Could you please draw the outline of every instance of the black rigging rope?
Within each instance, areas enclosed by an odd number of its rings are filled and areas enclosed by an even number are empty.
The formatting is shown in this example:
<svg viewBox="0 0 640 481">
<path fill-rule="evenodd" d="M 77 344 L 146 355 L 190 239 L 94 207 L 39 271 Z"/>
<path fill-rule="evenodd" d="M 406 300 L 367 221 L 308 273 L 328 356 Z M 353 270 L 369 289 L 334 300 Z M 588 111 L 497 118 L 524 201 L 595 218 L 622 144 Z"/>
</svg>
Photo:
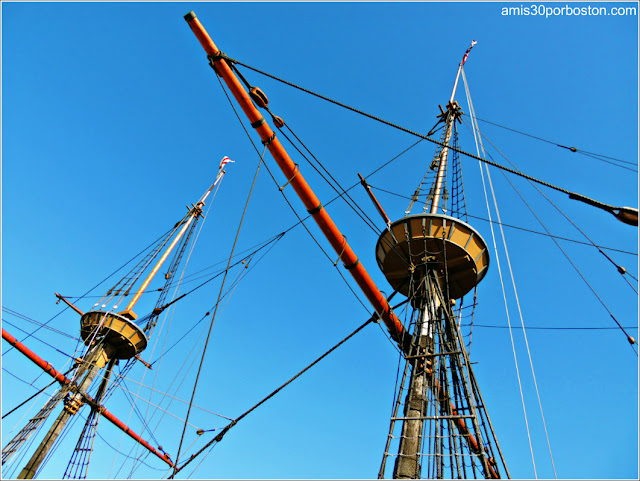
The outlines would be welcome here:
<svg viewBox="0 0 640 481">
<path fill-rule="evenodd" d="M 500 222 L 469 214 L 465 214 L 469 217 L 494 224 L 516 229 L 531 233 L 554 238 L 588 246 L 594 246 L 594 244 L 574 239 L 567 238 L 525 228 Z M 370 185 L 371 188 L 388 194 L 406 199 L 411 199 L 411 197 L 387 190 L 376 186 Z M 595 247 L 631 255 L 638 256 L 638 252 L 627 251 L 611 247 L 601 246 L 596 244 Z"/>
<path fill-rule="evenodd" d="M 327 258 L 333 265 L 333 261 L 327 252 L 322 246 L 307 226 L 304 221 L 313 216 L 309 215 L 303 219 L 299 215 L 287 197 L 283 189 L 279 188 L 279 185 L 274 175 L 266 162 L 264 162 L 264 166 L 288 205 L 298 220 L 298 222 L 282 233 L 283 235 L 287 233 L 298 225 L 302 225 L 315 243 Z M 234 112 L 248 139 L 253 146 L 257 154 L 261 155 L 257 148 L 245 126 L 220 78 L 216 76 L 221 87 L 226 96 L 229 103 Z M 368 312 L 368 310 L 366 306 L 341 272 L 336 263 L 334 266 L 339 275 L 356 298 Z M 353 189 L 359 183 L 357 183 L 340 194 L 324 205 L 325 207 L 342 196 L 349 190 Z M 393 159 L 382 166 L 378 170 L 387 165 L 398 157 L 398 156 Z M 412 147 L 418 143 L 417 141 Z"/>
<path fill-rule="evenodd" d="M 5 306 L 2 306 L 2 310 L 6 313 L 14 316 L 22 320 L 42 327 L 50 331 L 68 338 L 78 341 L 80 340 L 80 338 L 54 328 L 43 323 L 18 312 Z"/>
<path fill-rule="evenodd" d="M 125 453 L 121 451 L 113 446 L 98 432 L 96 432 L 98 438 L 103 442 L 111 449 L 116 453 L 126 458 L 131 459 L 146 466 L 148 468 L 158 471 L 166 471 L 170 468 L 158 468 L 150 465 L 141 460 L 142 456 L 135 457 Z"/>
<path fill-rule="evenodd" d="M 177 473 L 183 469 L 197 457 L 213 444 L 219 442 L 229 430 L 250 413 L 266 402 L 291 383 L 338 348 L 348 340 L 363 329 L 371 322 L 377 322 L 378 316 L 375 314 L 369 319 L 347 336 L 303 369 L 290 379 L 281 385 L 257 403 L 239 416 L 221 430 L 221 432 L 180 466 L 175 468 L 169 479 L 172 479 Z"/>
<path fill-rule="evenodd" d="M 614 315 L 606 304 L 591 285 L 584 275 L 569 256 L 556 239 L 552 237 L 553 242 L 554 242 L 594 295 L 605 309 L 616 324 L 625 335 L 634 352 L 638 355 L 638 353 L 634 345 L 636 341 L 633 337 L 629 335 Z M 548 234 L 549 232 L 546 226 L 533 210 L 529 204 L 524 198 L 513 184 L 509 178 L 505 175 L 506 179 L 540 224 Z"/>
<path fill-rule="evenodd" d="M 157 307 L 163 311 L 175 303 L 176 303 L 217 278 L 227 272 L 227 268 L 216 273 L 200 284 L 189 291 L 179 296 L 166 304 Z M 273 242 L 269 250 L 281 239 L 284 234 L 283 232 L 273 238 L 267 243 L 258 249 L 229 266 L 229 268 L 237 267 L 237 265 L 250 262 L 255 254 Z"/>
<path fill-rule="evenodd" d="M 596 248 L 616 269 L 622 276 L 629 286 L 638 294 L 637 290 L 631 282 L 624 276 L 626 274 L 637 282 L 638 280 L 634 275 L 630 273 L 623 267 L 616 262 L 610 257 L 579 227 L 570 219 L 568 215 L 563 212 L 549 197 L 536 186 L 532 184 L 535 189 L 573 226 L 579 232 L 588 240 L 590 245 Z M 508 162 L 515 167 L 512 161 L 481 132 L 480 135 Z M 465 121 L 465 125 L 470 129 L 469 125 Z M 513 185 L 510 180 L 509 183 L 513 188 Z M 522 198 L 519 192 L 518 194 Z"/>
<path fill-rule="evenodd" d="M 167 234 L 165 233 L 127 261 L 117 269 L 95 285 L 82 295 L 76 299 L 80 300 L 84 298 L 113 276 L 154 245 L 162 239 Z M 67 310 L 70 306 L 65 306 L 62 310 L 57 313 L 20 341 L 23 342 L 42 328 L 48 326 L 48 324 Z M 3 351 L 2 356 L 3 356 L 15 348 L 11 346 L 5 351 Z M 171 230 L 167 232 L 171 232 Z"/>
<path fill-rule="evenodd" d="M 626 269 L 618 264 L 598 246 L 595 243 L 585 232 L 581 229 L 547 196 L 537 186 L 533 185 L 533 186 L 557 211 L 577 230 L 589 241 L 590 245 L 596 247 L 601 254 L 610 262 L 623 277 L 627 283 L 637 294 L 638 292 L 631 282 L 624 276 L 627 274 L 637 282 L 637 278 L 626 271 Z M 508 162 L 515 167 L 512 161 L 501 151 L 481 132 L 479 133 L 484 139 L 488 141 L 491 146 Z M 513 186 L 513 185 L 509 180 L 509 183 Z"/>
<path fill-rule="evenodd" d="M 31 335 L 32 338 L 40 342 L 61 354 L 68 357 L 73 360 L 77 359 L 74 356 L 70 355 L 59 349 L 53 345 L 39 338 L 34 335 Z M 2 322 L 7 324 L 25 334 L 29 335 L 29 332 L 23 329 L 9 321 L 5 319 L 2 319 Z"/>
<path fill-rule="evenodd" d="M 552 326 L 554 327 L 546 326 L 539 326 L 535 327 L 527 326 L 526 330 L 595 330 L 615 330 L 620 329 L 616 326 L 606 327 L 592 327 L 578 326 L 564 327 Z M 473 325 L 473 327 L 489 328 L 512 329 L 525 329 L 524 327 L 520 326 L 487 325 L 485 324 L 461 324 L 461 327 L 469 327 Z M 624 326 L 625 329 L 638 329 L 638 326 Z"/>
<path fill-rule="evenodd" d="M 182 277 L 180 281 L 171 284 L 166 287 L 166 289 L 170 289 L 174 287 L 181 286 L 203 278 L 207 278 L 209 279 L 197 287 L 192 290 L 194 290 L 200 287 L 207 282 L 220 275 L 225 271 L 223 269 L 215 273 L 211 278 L 212 274 L 206 274 L 196 277 L 194 277 L 226 261 L 221 261 L 199 270 L 189 275 Z M 270 238 L 254 245 L 244 250 L 234 254 L 234 258 L 251 250 L 252 249 L 256 249 L 240 259 L 240 260 L 231 266 L 233 267 L 249 258 L 271 243 L 279 241 L 282 236 L 284 236 L 285 232 L 281 232 Z M 141 295 L 152 294 L 158 290 L 147 290 Z M 74 299 L 77 297 L 65 295 L 65 299 Z M 65 333 L 59 332 L 70 337 L 76 338 Z M 101 297 L 99 296 L 84 296 L 87 297 Z M 170 303 L 163 307 L 169 307 Z"/>
<path fill-rule="evenodd" d="M 552 184 L 528 175 L 522 172 L 488 160 L 460 149 L 452 146 L 448 146 L 443 143 L 428 136 L 416 132 L 404 127 L 332 99 L 258 69 L 231 58 L 220 52 L 220 57 L 228 61 L 230 65 L 237 64 L 277 81 L 326 101 L 396 129 L 443 147 L 447 147 L 452 150 L 471 158 L 545 186 L 552 189 L 569 195 L 571 199 L 578 200 L 611 213 L 618 208 Z"/>
<path fill-rule="evenodd" d="M 54 380 L 43 388 L 39 390 L 34 394 L 3 415 L 2 418 L 3 419 L 11 414 L 31 400 L 33 399 L 42 393 L 47 389 L 59 381 Z M 72 366 L 69 370 L 62 374 L 65 376 L 78 367 L 76 366 Z M 10 374 L 9 371 L 5 371 Z"/>
<path fill-rule="evenodd" d="M 251 271 L 254 267 L 275 245 L 282 237 L 282 235 L 280 235 L 267 251 L 255 262 L 251 262 L 254 258 L 252 256 L 267 245 L 267 244 L 259 249 L 249 256 L 247 256 L 242 260 L 235 263 L 230 267 L 234 267 L 241 263 L 246 259 L 250 257 L 251 266 L 248 270 L 244 270 L 241 276 L 233 282 L 221 298 L 221 300 L 231 293 L 236 286 L 244 277 L 247 273 Z M 164 350 L 160 356 L 150 363 L 151 367 L 162 358 L 177 345 L 203 321 L 209 314 L 209 312 L 213 307 L 198 320 L 187 332 L 168 348 Z M 196 288 L 202 287 L 206 283 L 223 274 L 226 271 L 222 271 L 207 281 Z"/>
<path fill-rule="evenodd" d="M 205 342 L 199 367 L 197 373 L 186 417 L 184 426 L 176 456 L 176 463 L 178 462 L 180 453 L 184 439 L 187 425 L 200 376 L 212 329 L 215 322 L 220 301 L 233 256 L 234 251 L 236 246 L 251 197 L 259 173 L 260 167 L 263 163 L 262 155 L 257 166 L 253 181 L 250 189 L 248 195 L 231 250 L 223 279 L 221 285 L 214 311 L 211 318 L 211 321 Z M 174 474 L 177 472 L 174 466 Z"/>
<path fill-rule="evenodd" d="M 636 172 L 639 170 L 615 164 L 614 162 L 609 162 L 603 159 L 607 159 L 635 166 L 638 165 L 631 162 L 616 158 L 579 149 L 575 147 L 569 147 L 565 145 L 539 137 L 539 136 L 534 135 L 493 122 L 488 120 L 475 117 L 478 120 L 488 124 L 526 136 L 569 150 L 573 152 L 577 152 L 593 158 L 616 166 L 622 168 Z"/>
</svg>

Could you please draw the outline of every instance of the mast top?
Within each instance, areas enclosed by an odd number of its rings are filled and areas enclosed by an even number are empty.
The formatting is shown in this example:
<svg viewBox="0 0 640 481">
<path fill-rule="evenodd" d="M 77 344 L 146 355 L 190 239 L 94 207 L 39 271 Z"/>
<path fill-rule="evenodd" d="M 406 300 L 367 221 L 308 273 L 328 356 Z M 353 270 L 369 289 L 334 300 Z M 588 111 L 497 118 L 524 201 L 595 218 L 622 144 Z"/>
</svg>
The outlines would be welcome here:
<svg viewBox="0 0 640 481">
<path fill-rule="evenodd" d="M 477 40 L 473 40 L 463 56 L 458 68 L 458 70 L 449 103 L 453 103 L 459 79 L 460 74 L 464 64 L 466 61 L 472 48 L 477 44 Z"/>
</svg>

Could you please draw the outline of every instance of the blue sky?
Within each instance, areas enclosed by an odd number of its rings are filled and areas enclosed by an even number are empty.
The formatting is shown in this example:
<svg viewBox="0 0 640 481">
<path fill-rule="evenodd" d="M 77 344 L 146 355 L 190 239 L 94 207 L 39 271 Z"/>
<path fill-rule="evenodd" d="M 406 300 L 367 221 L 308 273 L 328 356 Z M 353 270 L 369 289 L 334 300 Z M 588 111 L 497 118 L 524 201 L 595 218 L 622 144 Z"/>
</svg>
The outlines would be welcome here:
<svg viewBox="0 0 640 481">
<path fill-rule="evenodd" d="M 80 297 L 174 224 L 209 185 L 224 154 L 233 159 L 199 237 L 187 274 L 227 260 L 259 158 L 242 130 L 183 15 L 193 9 L 221 50 L 246 63 L 412 130 L 426 133 L 449 96 L 459 60 L 473 38 L 478 41 L 465 67 L 477 116 L 560 143 L 634 163 L 631 171 L 482 123 L 483 133 L 525 173 L 613 205 L 638 207 L 638 33 L 637 16 L 502 16 L 503 3 L 267 3 L 60 3 L 2 2 L 2 306 L 44 323 L 61 311 L 53 292 Z M 399 355 L 380 328 L 373 324 L 233 428 L 202 462 L 194 478 L 375 478 L 379 470 L 392 404 Z M 298 227 L 286 234 L 240 283 L 216 321 L 194 403 L 234 419 L 365 321 L 369 316 L 304 229 Z M 638 478 L 638 358 L 619 330 L 528 330 L 527 334 L 558 478 Z M 282 117 L 343 186 L 350 186 L 413 144 L 417 139 L 247 71 L 248 79 L 267 93 L 272 111 Z M 611 328 L 614 322 L 550 238 L 511 228 L 504 228 L 526 327 Z M 534 477 L 508 329 L 475 327 L 470 353 L 486 404 L 513 478 Z M 559 241 L 618 320 L 637 340 L 638 296 L 594 247 Z M 598 245 L 637 278 L 637 229 L 554 191 L 543 190 Z M 262 167 L 236 248 L 243 251 L 289 228 L 297 220 Z M 149 399 L 139 382 L 188 401 L 193 386 L 194 368 L 182 381 L 174 379 L 178 365 L 191 363 L 202 347 L 202 323 L 151 372 L 137 365 L 126 382 L 130 392 Z M 162 464 L 149 457 L 135 472 L 110 446 L 130 455 L 136 447 L 103 420 L 89 477 L 163 477 Z M 404 195 L 412 194 L 433 156 L 433 145 L 423 142 L 368 180 L 371 185 Z M 522 334 L 513 331 L 539 478 L 554 478 Z M 49 382 L 3 342 L 2 414 Z M 327 208 L 382 291 L 391 292 L 372 255 L 378 235 L 338 200 Z M 150 344 L 170 344 L 200 320 L 215 302 L 220 286 L 217 280 L 178 304 L 169 329 L 156 330 Z M 508 325 L 494 256 L 478 292 L 477 325 Z M 538 231 L 543 230 L 499 171 L 491 169 L 503 223 Z M 466 199 L 472 223 L 492 245 L 477 161 L 463 158 Z M 523 179 L 511 180 L 554 235 L 583 241 L 581 235 Z M 42 330 L 26 343 L 62 371 L 69 359 L 50 346 L 72 354 L 76 341 Z M 186 406 L 174 400 L 153 436 L 174 457 L 177 447 Z M 3 420 L 3 446 L 44 401 L 42 397 Z M 324 204 L 335 194 L 305 161 L 291 154 Z M 141 430 L 124 395 L 117 394 L 106 404 L 114 414 Z M 68 440 L 42 476 L 61 477 L 73 446 Z M 376 191 L 391 218 L 401 218 L 408 200 Z M 20 339 L 34 327 L 3 310 L 3 327 Z M 67 310 L 49 323 L 56 329 L 78 335 L 78 316 Z M 205 410 L 196 410 L 190 422 L 201 429 L 221 428 L 225 422 Z M 195 451 L 212 439 L 189 428 L 184 442 Z M 378 215 L 359 186 L 350 193 L 375 221 Z M 475 144 L 462 127 L 461 147 L 473 153 Z M 508 296 L 512 324 L 520 324 L 513 295 Z M 154 361 L 161 347 L 149 348 L 143 358 Z M 90 310 L 94 297 L 77 301 L 81 310 Z M 285 182 L 271 158 L 266 159 L 281 185 Z M 304 206 L 285 189 L 300 215 Z M 590 6 L 638 6 L 617 2 Z M 457 98 L 468 113 L 462 88 Z M 317 227 L 310 230 L 328 248 Z M 107 283 L 92 294 L 104 294 Z"/>
</svg>

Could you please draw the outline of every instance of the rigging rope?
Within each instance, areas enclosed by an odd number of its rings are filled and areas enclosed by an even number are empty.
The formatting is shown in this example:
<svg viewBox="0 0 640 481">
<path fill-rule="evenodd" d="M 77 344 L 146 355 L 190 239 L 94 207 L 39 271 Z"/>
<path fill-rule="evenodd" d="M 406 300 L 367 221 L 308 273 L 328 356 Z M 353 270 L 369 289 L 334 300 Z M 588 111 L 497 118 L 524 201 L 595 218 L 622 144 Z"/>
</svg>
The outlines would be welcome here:
<svg viewBox="0 0 640 481">
<path fill-rule="evenodd" d="M 113 276 L 154 245 L 162 239 L 167 234 L 164 234 L 154 241 L 137 254 L 127 261 L 117 269 L 95 285 L 82 295 L 77 298 L 77 300 L 81 300 Z M 37 332 L 40 328 L 48 326 L 48 324 L 67 310 L 70 307 L 66 305 L 64 308 L 45 322 L 28 336 L 19 341 L 23 342 Z M 11 346 L 7 350 L 3 351 L 2 356 L 12 351 L 15 347 Z"/>
<path fill-rule="evenodd" d="M 569 238 L 559 236 L 526 228 L 504 223 L 500 223 L 496 221 L 487 219 L 479 216 L 475 216 L 470 214 L 465 214 L 469 217 L 491 223 L 493 224 L 520 230 L 535 234 L 567 241 L 570 242 L 590 246 L 594 246 L 599 248 L 635 256 L 637 257 L 638 253 L 600 245 L 590 243 Z M 387 194 L 406 199 L 411 199 L 411 197 L 384 189 L 373 185 L 368 185 L 373 189 L 383 192 Z M 629 275 L 635 279 L 635 277 L 630 274 Z"/>
<path fill-rule="evenodd" d="M 60 349 L 49 343 L 33 335 L 31 335 L 32 338 L 40 342 L 61 354 L 68 357 L 73 360 L 76 360 L 75 356 L 68 354 Z M 2 322 L 7 324 L 21 332 L 28 335 L 30 333 L 9 321 L 5 319 L 2 319 Z"/>
<path fill-rule="evenodd" d="M 311 213 L 303 219 L 301 218 L 285 194 L 283 189 L 279 188 L 278 182 L 265 161 L 264 166 L 288 205 L 299 221 L 283 232 L 283 236 L 298 225 L 302 225 L 313 240 L 330 262 L 333 264 L 333 261 L 327 252 L 322 246 L 304 222 L 311 217 Z M 227 99 L 247 137 L 258 155 L 261 155 L 257 148 L 245 126 L 220 78 L 216 76 Z M 344 276 L 341 270 L 334 264 L 336 270 L 349 289 L 364 308 L 368 311 L 366 304 L 362 300 Z M 325 207 L 359 184 L 358 182 L 325 204 L 323 204 Z M 376 170 L 379 170 L 399 157 L 402 153 L 397 156 Z M 403 152 L 403 153 L 419 143 L 417 142 Z"/>
<path fill-rule="evenodd" d="M 587 151 L 573 147 L 569 147 L 540 137 L 499 124 L 488 120 L 475 117 L 475 119 L 495 126 L 507 130 L 545 142 L 574 152 L 582 153 L 582 154 L 596 159 L 616 166 L 622 168 L 636 172 L 639 170 L 630 168 L 613 163 L 603 159 L 608 159 L 635 166 L 638 166 L 632 162 Z"/>
<path fill-rule="evenodd" d="M 126 381 L 131 382 L 161 395 L 164 397 L 167 397 L 185 404 L 188 404 L 188 401 L 173 396 L 168 393 L 160 391 L 156 389 L 151 386 L 148 386 L 130 378 L 125 378 Z M 234 419 L 210 410 L 201 406 L 193 404 L 193 407 L 222 418 L 232 421 Z M 149 401 L 136 394 L 135 395 L 132 391 L 128 391 L 133 395 L 142 399 L 146 402 L 150 402 Z M 178 418 L 182 421 L 185 419 Z M 163 408 L 157 407 L 161 410 Z"/>
<path fill-rule="evenodd" d="M 511 324 L 507 299 L 503 277 L 499 253 L 497 247 L 496 236 L 491 222 L 491 234 L 498 270 L 498 276 L 500 280 L 510 337 L 516 372 L 527 434 L 535 478 L 538 479 L 529 425 L 519 368 Z M 483 169 L 483 165 L 479 163 L 483 188 L 489 220 L 491 220 L 491 212 Z M 464 69 L 461 68 L 463 76 L 463 81 L 472 118 L 474 114 L 467 83 L 464 73 Z M 480 154 L 480 146 L 484 150 L 481 138 L 476 134 L 476 130 L 474 127 L 473 132 L 477 152 Z M 488 167 L 484 164 L 491 188 L 495 208 L 497 213 L 498 211 L 497 204 L 489 172 Z M 503 234 L 503 242 L 506 252 L 506 244 Z M 501 222 L 501 220 L 498 214 L 498 222 Z"/>
<path fill-rule="evenodd" d="M 16 317 L 20 319 L 28 322 L 42 327 L 50 331 L 68 338 L 78 341 L 81 339 L 76 336 L 74 336 L 63 331 L 59 330 L 40 322 L 33 319 L 27 316 L 9 308 L 3 305 L 2 308 L 3 311 Z"/>
<path fill-rule="evenodd" d="M 230 65 L 237 64 L 254 71 L 260 74 L 287 85 L 361 115 L 396 129 L 444 147 L 447 145 L 434 139 L 383 119 L 324 96 L 248 65 L 231 58 L 220 52 L 220 57 L 226 60 Z M 530 176 L 521 172 L 496 163 L 452 146 L 448 146 L 450 150 L 458 152 L 468 157 L 493 166 L 516 175 L 523 177 L 552 189 L 569 195 L 571 199 L 578 200 L 611 213 L 615 215 L 614 211 L 627 212 L 624 208 L 618 208 L 557 186 Z"/>
<path fill-rule="evenodd" d="M 245 269 L 241 271 L 243 273 L 236 277 L 227 291 L 223 294 L 222 299 L 230 295 L 237 285 L 269 252 L 281 238 L 283 236 L 278 236 L 275 243 L 273 243 L 265 253 L 247 268 L 247 267 L 253 258 L 253 254 L 257 253 L 261 249 L 265 247 L 266 245 L 262 247 L 250 255 L 232 265 L 231 267 L 235 267 L 239 264 L 245 264 Z M 208 312 L 203 316 L 173 344 L 168 348 L 163 350 L 160 356 L 150 363 L 152 366 L 162 358 L 177 345 L 203 321 L 209 313 Z M 197 287 L 198 288 L 216 278 L 224 273 L 224 271 L 218 272 L 214 277 Z M 193 291 L 193 290 L 181 296 L 183 297 Z M 246 259 L 250 259 L 245 263 Z M 209 311 L 214 308 L 212 307 Z"/>
<path fill-rule="evenodd" d="M 50 387 L 58 382 L 56 379 L 43 388 L 39 390 L 34 394 L 3 415 L 2 414 L 2 419 L 8 416 L 27 403 L 31 400 L 40 395 Z M 3 370 L 17 379 L 33 387 L 33 386 L 4 368 L 2 368 Z M 76 369 L 76 366 L 73 366 L 67 371 L 62 375 L 66 377 L 72 370 Z"/>
<path fill-rule="evenodd" d="M 591 285 L 586 278 L 571 259 L 566 252 L 555 239 L 552 239 L 567 259 L 601 304 L 605 309 L 621 331 L 625 334 L 629 343 L 637 356 L 638 352 L 635 347 L 636 341 L 633 337 L 629 335 L 614 315 L 606 304 Z M 548 230 L 526 201 L 513 185 L 511 184 L 514 189 L 545 230 Z M 509 179 L 507 179 L 510 183 Z"/>
<path fill-rule="evenodd" d="M 619 328 L 611 326 L 609 327 L 573 326 L 568 327 L 548 326 L 529 326 L 525 329 L 532 330 L 616 330 Z M 508 329 L 508 326 L 494 325 L 478 324 L 474 324 L 475 327 L 486 328 L 495 328 Z M 638 329 L 638 326 L 626 326 L 625 329 Z M 514 325 L 514 329 L 520 329 L 522 328 Z M 464 324 L 462 326 L 469 326 L 472 324 Z"/>
<path fill-rule="evenodd" d="M 144 465 L 148 468 L 158 471 L 167 471 L 169 468 L 158 468 L 150 465 L 146 463 L 141 460 L 119 450 L 113 446 L 98 432 L 96 432 L 97 435 L 101 440 L 103 442 L 118 455 L 120 455 L 126 458 L 135 460 L 140 463 Z"/>
<path fill-rule="evenodd" d="M 543 192 L 536 186 L 533 183 L 532 185 L 562 216 L 577 230 L 590 242 L 587 244 L 597 248 L 600 253 L 610 262 L 623 277 L 627 274 L 635 280 L 639 280 L 625 269 L 625 268 L 618 264 L 609 256 L 581 229 Z M 502 152 L 488 139 L 481 133 L 479 134 L 490 143 L 503 158 L 512 165 L 513 165 L 512 161 Z M 625 277 L 625 280 L 636 293 L 637 295 L 638 293 L 637 289 Z"/>
<path fill-rule="evenodd" d="M 634 345 L 638 342 L 633 337 L 629 335 L 614 315 L 606 304 L 598 294 L 575 264 L 566 252 L 560 245 L 555 238 L 551 236 L 552 239 L 576 271 L 611 317 L 619 328 L 625 335 L 634 352 L 639 354 Z M 529 204 L 507 176 L 504 177 L 506 179 L 540 224 L 548 234 L 550 234 L 549 230 L 533 210 Z M 601 251 L 600 252 L 617 267 L 620 267 Z M 588 236 L 581 231 L 591 243 L 591 245 L 595 245 Z M 542 195 L 549 200 L 546 195 Z M 555 205 L 553 206 L 559 210 Z M 621 274 L 623 273 L 618 269 Z M 635 288 L 633 290 L 637 292 Z M 505 155 L 500 152 L 503 156 Z M 508 159 L 509 162 L 512 162 Z"/>
<path fill-rule="evenodd" d="M 189 418 L 199 379 L 204 361 L 204 357 L 206 353 L 212 329 L 216 319 L 217 311 L 231 263 L 234 250 L 238 240 L 244 219 L 260 168 L 263 163 L 263 157 L 266 150 L 266 145 L 258 163 L 254 177 L 245 205 L 236 234 L 231 250 L 229 258 L 218 296 L 218 300 L 211 318 L 211 321 L 205 342 L 199 367 L 197 373 L 187 414 L 176 457 L 175 466 L 177 465 L 186 430 L 187 422 Z M 174 466 L 174 474 L 177 472 Z"/>
<path fill-rule="evenodd" d="M 288 385 L 326 357 L 372 322 L 377 322 L 378 316 L 375 314 L 347 336 L 303 369 L 290 379 L 269 394 L 253 406 L 243 413 L 222 429 L 222 431 L 202 448 L 181 465 L 178 467 L 176 461 L 176 467 L 169 479 L 172 479 L 177 473 L 183 469 L 208 448 L 221 440 L 226 433 L 242 419 L 274 396 Z"/>
</svg>

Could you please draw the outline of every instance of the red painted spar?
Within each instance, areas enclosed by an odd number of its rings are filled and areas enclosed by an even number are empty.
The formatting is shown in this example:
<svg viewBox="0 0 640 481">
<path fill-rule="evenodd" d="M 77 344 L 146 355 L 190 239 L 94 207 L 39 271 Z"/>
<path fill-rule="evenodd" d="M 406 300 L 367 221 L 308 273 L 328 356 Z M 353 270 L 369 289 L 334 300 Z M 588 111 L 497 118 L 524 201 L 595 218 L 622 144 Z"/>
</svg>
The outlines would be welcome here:
<svg viewBox="0 0 640 481">
<path fill-rule="evenodd" d="M 411 336 L 407 334 L 401 322 L 392 310 L 386 299 L 374 282 L 348 243 L 298 169 L 262 115 L 256 107 L 245 89 L 224 59 L 219 56 L 220 51 L 197 18 L 194 12 L 190 12 L 184 17 L 214 65 L 215 72 L 223 79 L 244 112 L 293 188 L 341 260 L 388 329 L 392 338 L 398 343 L 404 352 L 409 353 Z"/>
<path fill-rule="evenodd" d="M 24 355 L 56 380 L 65 385 L 71 384 L 71 380 L 55 369 L 51 364 L 44 360 L 20 342 L 3 328 L 2 331 L 2 337 Z M 162 454 L 127 426 L 104 407 L 99 404 L 92 398 L 86 394 L 84 394 L 88 401 L 100 411 L 101 415 L 155 455 L 161 459 L 172 467 L 174 466 L 170 459 L 168 454 Z"/>
<path fill-rule="evenodd" d="M 387 327 L 391 335 L 405 354 L 410 354 L 411 338 L 383 295 L 346 241 L 346 237 L 341 233 L 304 178 L 253 102 L 251 97 L 229 66 L 225 59 L 220 56 L 220 52 L 192 10 L 184 17 L 211 61 L 215 72 L 223 79 L 244 112 L 288 180 L 286 184 L 290 183 L 342 261 Z M 456 420 L 456 424 L 473 451 L 482 455 L 483 452 L 476 439 L 471 433 L 463 420 Z M 432 387 L 439 395 L 438 400 L 445 411 L 449 410 L 453 413 L 458 413 L 455 405 L 449 401 L 437 380 L 428 377 L 435 383 Z M 492 466 L 488 464 L 490 478 L 499 478 Z M 381 206 L 377 205 L 385 219 Z"/>
<path fill-rule="evenodd" d="M 71 381 L 53 367 L 51 364 L 40 357 L 20 342 L 17 339 L 2 328 L 2 338 L 4 339 L 15 348 L 57 381 L 63 384 L 69 384 Z"/>
</svg>

